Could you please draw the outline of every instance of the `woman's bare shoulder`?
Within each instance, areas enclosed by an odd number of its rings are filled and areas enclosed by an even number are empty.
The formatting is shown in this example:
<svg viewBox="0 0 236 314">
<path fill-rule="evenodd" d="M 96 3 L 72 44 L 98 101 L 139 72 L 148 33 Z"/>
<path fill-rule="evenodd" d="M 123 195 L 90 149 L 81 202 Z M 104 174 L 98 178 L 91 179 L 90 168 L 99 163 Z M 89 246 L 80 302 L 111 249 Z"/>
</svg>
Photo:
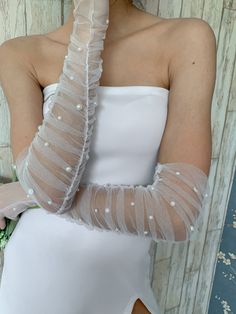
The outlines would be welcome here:
<svg viewBox="0 0 236 314">
<path fill-rule="evenodd" d="M 44 36 L 42 35 L 31 35 L 29 36 L 20 36 L 15 38 L 9 39 L 5 41 L 1 44 L 0 49 L 1 55 L 5 57 L 6 59 L 16 57 L 16 62 L 18 60 L 17 59 L 22 60 L 26 60 L 30 61 L 35 59 L 41 54 L 43 46 L 44 40 Z"/>
<path fill-rule="evenodd" d="M 158 50 L 163 49 L 163 52 L 169 54 L 171 51 L 174 55 L 176 51 L 183 49 L 187 45 L 191 44 L 191 40 L 195 38 L 192 37 L 204 37 L 202 36 L 214 37 L 214 32 L 212 28 L 208 22 L 200 18 L 194 17 L 163 17 L 154 15 L 148 12 L 143 12 L 143 17 L 142 21 L 144 26 L 152 26 L 148 28 L 157 40 L 158 40 L 159 46 Z"/>
<path fill-rule="evenodd" d="M 4 62 L 9 62 L 15 64 L 22 64 L 27 71 L 31 71 L 32 76 L 34 76 L 42 87 L 46 86 L 50 82 L 57 78 L 60 74 L 58 70 L 58 64 L 62 66 L 63 64 L 63 56 L 65 52 L 65 47 L 59 43 L 53 41 L 45 35 L 40 35 L 36 34 L 38 35 L 21 36 L 7 40 L 0 47 L 0 59 Z"/>
<path fill-rule="evenodd" d="M 156 30 L 157 38 L 161 34 L 163 41 L 163 49 L 166 55 L 168 55 L 171 63 L 174 64 L 183 56 L 183 52 L 187 49 L 193 56 L 195 55 L 194 50 L 196 46 L 200 49 L 204 49 L 204 45 L 206 47 L 210 45 L 213 47 L 216 47 L 216 39 L 214 31 L 208 22 L 200 18 L 193 17 L 189 18 L 170 18 L 162 19 L 159 29 Z"/>
<path fill-rule="evenodd" d="M 195 36 L 205 36 L 214 37 L 214 32 L 212 28 L 208 22 L 200 18 L 192 17 L 188 17 L 184 18 L 172 18 L 164 19 L 163 24 L 165 24 L 166 32 L 167 30 L 167 35 L 166 37 L 169 42 L 179 47 L 181 47 L 181 44 L 186 44 L 190 43 L 191 45 L 191 37 L 193 40 Z M 182 46 L 183 49 L 185 47 L 183 46 Z"/>
<path fill-rule="evenodd" d="M 2 65 L 6 63 L 6 62 L 10 62 L 14 64 L 17 62 L 22 62 L 20 63 L 28 62 L 32 59 L 31 56 L 34 56 L 33 52 L 38 50 L 38 46 L 37 48 L 36 43 L 38 43 L 38 40 L 35 40 L 35 36 L 20 36 L 15 38 L 9 39 L 3 42 L 0 47 L 0 51 L 1 63 Z"/>
<path fill-rule="evenodd" d="M 186 18 L 181 18 L 173 19 L 173 33 L 179 35 L 179 33 L 183 34 L 184 35 L 189 35 L 189 34 L 193 35 L 193 32 L 198 32 L 198 34 L 202 33 L 202 32 L 206 33 L 207 32 L 213 34 L 215 33 L 209 23 L 205 20 L 200 18 L 194 17 L 184 17 Z M 169 19 L 170 23 L 172 22 L 171 19 Z"/>
<path fill-rule="evenodd" d="M 193 31 L 202 32 L 202 31 L 210 33 L 214 33 L 213 29 L 207 21 L 200 18 L 194 17 L 184 17 L 168 18 L 156 16 L 152 16 L 155 18 L 153 20 L 154 22 L 156 17 L 156 23 L 154 23 L 154 28 L 159 28 L 163 30 L 163 34 L 167 37 L 165 38 L 168 39 L 174 38 L 179 40 L 181 35 L 182 35 L 183 39 L 185 39 L 184 35 L 190 34 Z M 153 15 L 149 13 L 146 13 L 148 16 Z"/>
</svg>

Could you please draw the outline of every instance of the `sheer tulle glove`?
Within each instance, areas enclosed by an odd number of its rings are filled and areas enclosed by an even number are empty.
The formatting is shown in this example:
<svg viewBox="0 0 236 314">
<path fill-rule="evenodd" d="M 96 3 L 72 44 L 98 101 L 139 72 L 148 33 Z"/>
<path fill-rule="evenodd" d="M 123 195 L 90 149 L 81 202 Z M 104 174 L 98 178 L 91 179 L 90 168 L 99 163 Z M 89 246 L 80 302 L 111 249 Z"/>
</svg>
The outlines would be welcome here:
<svg viewBox="0 0 236 314">
<path fill-rule="evenodd" d="M 75 197 L 71 209 L 67 212 L 60 215 L 67 219 L 81 224 L 85 224 L 89 229 L 106 230 L 112 230 L 119 233 L 149 237 L 156 241 L 162 240 L 167 241 L 179 241 L 194 240 L 198 234 L 199 228 L 203 222 L 204 211 L 208 205 L 209 195 L 210 188 L 207 175 L 199 168 L 191 164 L 178 162 L 180 163 L 167 163 L 163 164 L 159 163 L 156 166 L 152 184 L 146 186 L 138 185 L 116 185 L 112 184 L 99 185 L 95 183 L 81 184 L 80 190 Z"/>
<path fill-rule="evenodd" d="M 102 71 L 102 65 L 101 52 L 104 47 L 104 40 L 108 24 L 109 0 L 79 0 L 75 2 L 73 30 L 68 48 L 68 54 L 65 59 L 58 86 L 52 101 L 50 110 L 43 121 L 31 144 L 20 153 L 16 161 L 16 168 L 17 176 L 23 188 L 30 198 L 34 199 L 39 205 L 52 212 L 62 213 L 70 208 L 72 201 L 77 190 L 89 156 L 89 147 L 95 119 L 95 111 L 97 96 L 96 91 Z"/>
<path fill-rule="evenodd" d="M 80 190 L 76 193 L 71 207 L 68 211 L 61 214 L 55 213 L 63 218 L 75 223 L 85 226 L 90 229 L 95 229 L 101 231 L 114 231 L 119 233 L 152 238 L 155 241 L 161 241 L 175 242 L 191 240 L 195 240 L 199 233 L 199 229 L 203 223 L 204 211 L 208 208 L 210 200 L 210 188 L 208 178 L 204 172 L 196 166 L 186 163 L 157 163 L 153 177 L 153 183 L 147 186 L 139 185 L 120 185 L 110 184 L 100 185 L 96 183 L 80 184 Z M 1 217 L 5 216 L 11 218 L 15 217 L 29 206 L 33 206 L 37 204 L 28 197 L 19 182 L 15 182 L 0 187 L 0 194 L 6 197 L 0 201 L 0 209 Z M 47 214 L 53 214 L 49 210 Z"/>
<path fill-rule="evenodd" d="M 4 218 L 8 218 L 11 220 L 17 220 L 18 217 L 20 213 L 21 213 L 29 208 L 36 206 L 36 204 L 34 200 L 30 199 L 22 188 L 19 182 L 13 182 L 11 183 L 5 184 L 0 186 L 0 229 L 4 229 L 5 225 L 5 223 Z"/>
</svg>

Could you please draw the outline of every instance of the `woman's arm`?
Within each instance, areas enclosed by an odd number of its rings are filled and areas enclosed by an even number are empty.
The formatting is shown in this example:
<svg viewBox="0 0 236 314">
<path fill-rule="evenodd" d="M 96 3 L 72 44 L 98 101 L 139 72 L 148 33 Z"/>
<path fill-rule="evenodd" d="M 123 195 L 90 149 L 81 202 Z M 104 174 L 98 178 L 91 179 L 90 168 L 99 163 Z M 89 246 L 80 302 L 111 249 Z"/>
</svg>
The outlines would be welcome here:
<svg viewBox="0 0 236 314">
<path fill-rule="evenodd" d="M 84 223 L 93 228 L 119 230 L 123 233 L 138 234 L 151 237 L 155 240 L 182 241 L 189 239 L 193 231 L 201 222 L 202 213 L 206 204 L 206 195 L 209 191 L 207 176 L 209 170 L 211 146 L 210 111 L 215 78 L 215 60 L 216 54 L 214 34 L 201 21 L 199 26 L 192 28 L 191 32 L 186 34 L 187 38 L 194 38 L 194 41 L 189 41 L 189 47 L 186 51 L 187 56 L 196 56 L 190 65 L 189 60 L 177 54 L 178 62 L 173 62 L 171 67 L 172 80 L 169 101 L 169 109 L 168 120 L 160 148 L 153 180 L 153 184 L 147 187 L 141 186 L 99 186 L 95 184 L 83 185 L 77 194 L 70 210 L 62 215 L 79 223 Z M 169 122 L 172 116 L 173 122 Z M 194 65 L 199 67 L 190 68 Z"/>
<path fill-rule="evenodd" d="M 11 116 L 14 127 L 12 144 L 17 146 L 14 150 L 17 174 L 19 180 L 26 193 L 41 206 L 51 211 L 62 212 L 69 209 L 89 157 L 89 146 L 95 118 L 96 96 L 96 90 L 101 74 L 101 66 L 102 60 L 100 56 L 103 46 L 103 42 L 108 24 L 109 1 L 83 0 L 76 0 L 75 3 L 73 28 L 68 49 L 68 54 L 65 60 L 57 89 L 53 98 L 52 107 L 46 117 L 42 120 L 42 96 L 37 83 L 32 76 L 28 65 L 18 60 L 11 65 L 11 59 L 8 55 L 9 45 L 4 45 L 0 50 L 5 51 L 6 65 L 1 65 L 1 82 L 11 110 Z M 35 134 L 38 126 L 42 122 L 40 130 Z M 23 107 L 23 114 L 16 116 Z M 7 72 L 8 80 L 4 77 Z M 12 51 L 12 56 L 16 52 Z M 20 128 L 20 123 L 24 124 Z M 20 146 L 16 143 L 21 142 Z M 21 131 L 18 135 L 19 128 Z"/>
<path fill-rule="evenodd" d="M 30 57 L 33 47 L 30 41 L 22 36 L 5 42 L 0 47 L 0 83 L 7 99 L 10 112 L 11 122 L 10 137 L 11 135 L 11 148 L 14 161 L 20 152 L 31 143 L 39 125 L 42 123 L 42 105 L 43 99 L 41 89 Z M 9 184 L 0 185 L 0 228 L 4 229 L 5 225 L 4 217 L 11 219 L 15 219 L 18 215 L 29 207 L 35 204 L 33 200 L 28 198 L 26 193 L 18 182 L 14 182 Z"/>
<path fill-rule="evenodd" d="M 13 156 L 13 160 L 16 160 L 20 152 L 24 149 L 29 146 L 32 141 L 39 126 L 42 122 L 42 110 L 43 98 L 42 93 L 32 62 L 32 46 L 34 43 L 23 37 L 18 37 L 4 42 L 0 47 L 0 83 L 6 97 L 10 114 L 11 126 L 10 130 L 11 140 L 11 148 Z"/>
<path fill-rule="evenodd" d="M 211 104 L 215 84 L 216 68 L 216 43 L 214 34 L 206 22 L 195 20 L 185 22 L 181 31 L 182 39 L 178 43 L 180 48 L 175 50 L 175 56 L 170 66 L 171 87 L 169 95 L 168 118 L 157 160 L 157 164 L 152 184 L 147 186 L 121 185 L 111 185 L 85 184 L 81 185 L 70 210 L 62 215 L 67 219 L 84 223 L 93 228 L 112 230 L 125 233 L 150 237 L 155 240 L 184 241 L 192 238 L 202 221 L 204 210 L 210 200 L 208 196 L 209 192 L 208 176 L 211 162 Z"/>
</svg>

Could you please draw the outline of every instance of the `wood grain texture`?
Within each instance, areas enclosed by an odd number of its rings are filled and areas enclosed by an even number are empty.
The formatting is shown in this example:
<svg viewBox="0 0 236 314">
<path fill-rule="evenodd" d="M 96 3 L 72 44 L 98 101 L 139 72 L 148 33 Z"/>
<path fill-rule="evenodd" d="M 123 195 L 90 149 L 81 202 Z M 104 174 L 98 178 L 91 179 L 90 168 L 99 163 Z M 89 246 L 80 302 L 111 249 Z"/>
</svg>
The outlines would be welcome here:
<svg viewBox="0 0 236 314">
<path fill-rule="evenodd" d="M 223 15 L 222 22 L 220 30 L 218 47 L 217 62 L 217 77 L 215 90 L 213 102 L 213 113 L 212 117 L 214 122 L 213 127 L 213 136 L 214 140 L 213 153 L 213 158 L 217 158 L 219 157 L 223 133 L 224 131 L 225 122 L 227 107 L 230 95 L 231 86 L 235 63 L 236 45 L 236 11 L 231 10 L 227 9 L 223 9 Z"/>
<path fill-rule="evenodd" d="M 73 8 L 70 0 L 65 0 L 63 1 L 62 2 L 62 7 L 63 13 L 62 11 L 63 20 L 62 23 L 64 23 L 63 21 L 66 21 L 69 15 L 72 10 L 72 8 Z"/>
<path fill-rule="evenodd" d="M 232 177 L 236 164 L 236 62 L 235 58 L 236 52 L 236 0 L 197 0 L 193 1 L 185 0 L 135 0 L 134 2 L 144 7 L 147 12 L 166 18 L 187 18 L 192 17 L 204 19 L 213 28 L 217 41 L 217 77 L 212 106 L 212 122 L 213 150 L 210 175 L 211 203 L 205 210 L 204 223 L 201 228 L 201 233 L 195 243 L 183 244 L 153 243 L 150 251 L 151 261 L 150 276 L 153 290 L 161 309 L 161 314 L 207 314 L 216 262 L 216 255 L 219 247 L 232 181 Z M 70 13 L 72 0 L 0 0 L 0 42 L 17 36 L 44 33 L 54 29 L 64 23 Z M 10 120 L 5 99 L 0 90 L 0 176 L 11 178 L 11 155 L 9 133 Z"/>
<path fill-rule="evenodd" d="M 161 17 L 171 18 L 175 18 L 179 16 L 180 16 L 181 12 L 182 2 L 182 0 L 176 0 L 174 6 L 172 0 L 160 0 L 159 7 L 158 15 Z"/>
</svg>

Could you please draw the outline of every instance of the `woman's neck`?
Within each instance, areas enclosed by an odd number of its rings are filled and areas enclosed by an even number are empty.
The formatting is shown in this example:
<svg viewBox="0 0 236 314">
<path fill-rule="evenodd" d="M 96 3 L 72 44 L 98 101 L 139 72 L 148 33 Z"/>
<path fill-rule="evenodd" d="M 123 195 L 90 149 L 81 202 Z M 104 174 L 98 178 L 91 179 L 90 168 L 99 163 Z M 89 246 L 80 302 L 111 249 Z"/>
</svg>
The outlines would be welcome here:
<svg viewBox="0 0 236 314">
<path fill-rule="evenodd" d="M 114 40 L 118 38 L 127 33 L 127 28 L 132 27 L 132 21 L 135 20 L 131 18 L 133 14 L 137 13 L 137 12 L 141 11 L 131 4 L 126 0 L 110 0 L 109 17 L 109 25 L 106 34 L 106 41 Z M 73 13 L 73 6 L 71 12 L 66 22 L 60 27 L 56 30 L 52 32 L 45 34 L 55 40 L 58 40 L 67 46 L 69 43 L 69 38 L 72 31 L 74 18 Z"/>
</svg>

